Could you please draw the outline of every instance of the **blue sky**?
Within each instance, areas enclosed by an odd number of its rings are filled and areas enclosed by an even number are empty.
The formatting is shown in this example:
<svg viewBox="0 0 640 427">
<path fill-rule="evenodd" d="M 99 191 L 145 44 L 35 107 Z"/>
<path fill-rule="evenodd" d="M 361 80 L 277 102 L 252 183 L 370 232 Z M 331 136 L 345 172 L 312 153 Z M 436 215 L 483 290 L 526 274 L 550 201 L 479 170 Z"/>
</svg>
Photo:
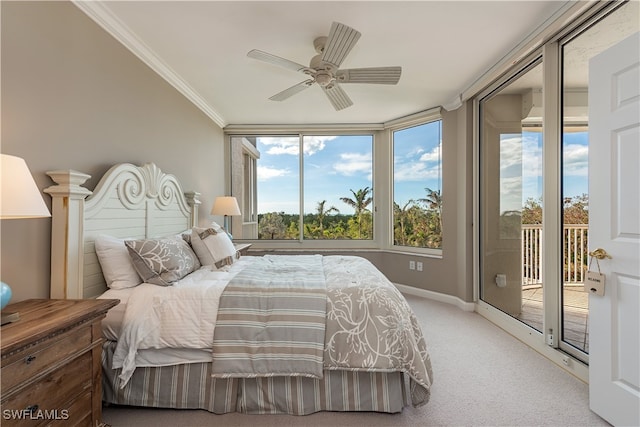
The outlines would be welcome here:
<svg viewBox="0 0 640 427">
<path fill-rule="evenodd" d="M 325 210 L 334 207 L 344 214 L 353 214 L 353 209 L 341 201 L 340 196 L 354 199 L 351 189 L 355 192 L 366 187 L 373 188 L 372 175 L 373 135 L 323 136 L 306 136 L 303 141 L 304 183 L 304 213 L 316 213 L 318 201 L 326 200 Z M 258 137 L 257 148 L 260 153 L 258 164 L 258 213 L 274 212 L 297 213 L 300 175 L 298 136 L 288 137 Z M 404 130 L 396 135 L 396 149 L 394 162 L 396 202 L 403 203 L 410 199 L 422 198 L 426 196 L 425 186 L 437 190 L 440 181 L 439 158 L 440 153 L 439 126 L 416 127 Z"/>
</svg>

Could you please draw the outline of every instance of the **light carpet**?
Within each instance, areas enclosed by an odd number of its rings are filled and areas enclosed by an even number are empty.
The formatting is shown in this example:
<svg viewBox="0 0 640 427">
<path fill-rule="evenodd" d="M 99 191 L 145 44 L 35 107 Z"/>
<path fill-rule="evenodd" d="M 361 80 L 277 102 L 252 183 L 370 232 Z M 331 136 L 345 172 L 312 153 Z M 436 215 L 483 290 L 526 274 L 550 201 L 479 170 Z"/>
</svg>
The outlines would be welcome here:
<svg viewBox="0 0 640 427">
<path fill-rule="evenodd" d="M 401 414 L 343 413 L 325 412 L 304 416 L 275 415 L 213 414 L 203 410 L 150 409 L 112 406 L 103 408 L 103 421 L 115 427 L 124 426 L 247 426 L 274 427 L 297 426 L 313 427 L 320 426 L 365 426 L 369 427 L 392 426 L 609 426 L 606 422 L 590 410 L 588 404 L 588 385 L 563 370 L 538 353 L 477 314 L 463 311 L 448 304 L 410 295 L 405 295 L 422 326 L 432 360 L 434 376 L 430 402 L 419 408 L 405 408 Z"/>
</svg>

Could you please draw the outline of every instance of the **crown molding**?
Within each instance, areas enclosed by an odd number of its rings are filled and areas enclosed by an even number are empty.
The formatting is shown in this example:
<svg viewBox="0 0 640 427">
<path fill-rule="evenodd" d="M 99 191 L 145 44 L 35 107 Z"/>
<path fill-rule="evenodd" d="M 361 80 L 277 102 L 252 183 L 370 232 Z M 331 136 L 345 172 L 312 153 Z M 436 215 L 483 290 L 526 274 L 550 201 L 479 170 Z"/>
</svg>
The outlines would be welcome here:
<svg viewBox="0 0 640 427">
<path fill-rule="evenodd" d="M 176 89 L 221 128 L 226 127 L 226 122 L 216 110 L 192 88 L 173 70 L 167 64 L 163 62 L 155 52 L 141 40 L 101 2 L 72 0 L 73 4 L 130 51 Z"/>
</svg>

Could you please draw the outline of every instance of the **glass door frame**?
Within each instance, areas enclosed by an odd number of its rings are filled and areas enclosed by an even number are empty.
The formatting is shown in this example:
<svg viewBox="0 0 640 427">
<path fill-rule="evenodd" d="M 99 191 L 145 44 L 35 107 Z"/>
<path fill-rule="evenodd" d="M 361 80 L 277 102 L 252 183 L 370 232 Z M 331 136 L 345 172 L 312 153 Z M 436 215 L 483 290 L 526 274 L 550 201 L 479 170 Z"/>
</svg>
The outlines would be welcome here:
<svg viewBox="0 0 640 427">
<path fill-rule="evenodd" d="M 588 366 L 584 360 L 561 350 L 561 301 L 563 265 L 562 260 L 562 244 L 561 161 L 561 111 L 560 46 L 557 40 L 547 43 L 530 54 L 508 73 L 478 94 L 473 101 L 474 133 L 474 223 L 480 225 L 480 181 L 481 177 L 480 164 L 480 136 L 481 130 L 480 101 L 524 72 L 542 57 L 544 110 L 543 117 L 543 215 L 544 221 L 542 243 L 542 281 L 545 287 L 543 295 L 543 331 L 538 331 L 480 299 L 481 273 L 480 261 L 482 256 L 480 242 L 480 226 L 474 228 L 474 295 L 477 312 L 584 381 L 588 382 Z"/>
</svg>

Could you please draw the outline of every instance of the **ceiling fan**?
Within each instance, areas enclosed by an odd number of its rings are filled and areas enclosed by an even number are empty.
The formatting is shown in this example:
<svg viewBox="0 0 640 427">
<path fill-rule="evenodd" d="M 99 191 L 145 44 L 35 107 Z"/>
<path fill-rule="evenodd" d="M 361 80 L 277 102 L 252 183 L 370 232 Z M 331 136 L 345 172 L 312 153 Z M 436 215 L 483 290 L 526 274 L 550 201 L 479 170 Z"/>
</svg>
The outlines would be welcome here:
<svg viewBox="0 0 640 427">
<path fill-rule="evenodd" d="M 397 84 L 401 75 L 402 70 L 400 66 L 347 69 L 339 69 L 342 62 L 361 36 L 360 32 L 346 25 L 337 22 L 333 22 L 328 36 L 317 37 L 314 41 L 314 48 L 318 54 L 312 58 L 308 67 L 286 59 L 255 49 L 247 53 L 248 57 L 307 74 L 310 78 L 268 98 L 274 101 L 282 101 L 304 90 L 316 83 L 321 87 L 333 106 L 339 111 L 354 104 L 340 85 L 345 83 L 386 84 Z"/>
</svg>

